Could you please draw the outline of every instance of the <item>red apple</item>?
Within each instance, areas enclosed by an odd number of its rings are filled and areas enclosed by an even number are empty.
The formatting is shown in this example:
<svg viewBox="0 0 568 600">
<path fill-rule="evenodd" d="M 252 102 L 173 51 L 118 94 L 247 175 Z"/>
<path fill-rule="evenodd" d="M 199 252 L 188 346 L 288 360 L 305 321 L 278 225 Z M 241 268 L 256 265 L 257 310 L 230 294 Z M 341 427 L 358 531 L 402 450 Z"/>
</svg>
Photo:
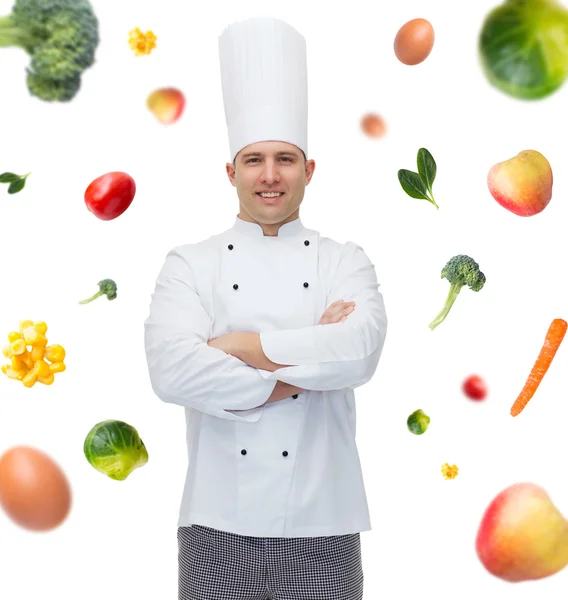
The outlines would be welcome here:
<svg viewBox="0 0 568 600">
<path fill-rule="evenodd" d="M 512 158 L 496 164 L 490 169 L 487 179 L 489 190 L 494 199 L 504 208 L 519 216 L 533 216 L 543 211 L 549 203 L 552 196 L 553 174 L 548 160 L 540 153 L 534 150 L 524 150 Z"/>
<path fill-rule="evenodd" d="M 185 106 L 185 98 L 182 92 L 175 88 L 161 88 L 156 90 L 149 95 L 147 99 L 147 106 L 157 119 L 164 124 L 171 124 L 175 122 L 180 118 Z"/>
</svg>

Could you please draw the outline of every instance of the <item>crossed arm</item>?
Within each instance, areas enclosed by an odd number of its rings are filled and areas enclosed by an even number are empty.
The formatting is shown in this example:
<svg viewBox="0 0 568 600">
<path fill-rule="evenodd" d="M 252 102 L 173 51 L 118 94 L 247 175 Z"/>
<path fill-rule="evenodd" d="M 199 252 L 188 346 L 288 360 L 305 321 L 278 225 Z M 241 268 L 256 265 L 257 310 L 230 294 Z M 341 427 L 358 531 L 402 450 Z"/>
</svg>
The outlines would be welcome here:
<svg viewBox="0 0 568 600">
<path fill-rule="evenodd" d="M 291 396 L 301 390 L 333 390 L 362 385 L 370 379 L 376 369 L 386 336 L 387 320 L 373 265 L 357 245 L 349 243 L 344 246 L 330 291 L 331 301 L 353 299 L 358 305 L 346 321 L 302 328 L 259 332 L 234 332 L 210 340 L 211 320 L 201 302 L 187 250 L 176 248 L 170 252 L 158 277 L 149 316 L 145 323 L 145 347 L 151 383 L 156 395 L 164 401 L 193 407 L 206 413 L 226 419 L 256 421 L 261 415 L 255 409 L 267 402 Z"/>
</svg>

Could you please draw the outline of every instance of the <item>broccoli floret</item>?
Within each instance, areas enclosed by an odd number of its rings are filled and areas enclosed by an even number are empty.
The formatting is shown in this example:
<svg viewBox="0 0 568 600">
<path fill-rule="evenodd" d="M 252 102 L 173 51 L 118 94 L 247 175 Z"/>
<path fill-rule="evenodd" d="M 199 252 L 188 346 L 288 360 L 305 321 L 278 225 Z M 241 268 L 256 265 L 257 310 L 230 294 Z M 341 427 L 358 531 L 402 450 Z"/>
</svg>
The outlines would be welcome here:
<svg viewBox="0 0 568 600">
<path fill-rule="evenodd" d="M 478 263 L 470 257 L 466 255 L 456 255 L 449 260 L 441 271 L 441 278 L 446 278 L 450 283 L 450 289 L 443 308 L 433 321 L 429 324 L 429 328 L 432 330 L 445 320 L 454 302 L 462 288 L 467 285 L 473 291 L 480 291 L 484 286 L 486 279 L 485 275 L 480 271 Z"/>
<path fill-rule="evenodd" d="M 100 40 L 98 22 L 89 0 L 16 0 L 11 14 L 0 18 L 0 47 L 18 46 L 30 54 L 31 61 L 27 70 L 27 83 L 30 94 L 46 101 L 70 101 L 80 89 L 82 72 L 95 63 L 95 52 Z"/>
<path fill-rule="evenodd" d="M 117 286 L 115 282 L 111 279 L 104 279 L 98 282 L 99 291 L 89 298 L 86 299 L 79 302 L 79 304 L 85 304 L 90 302 L 103 295 L 106 295 L 108 300 L 114 300 L 117 296 Z"/>
</svg>

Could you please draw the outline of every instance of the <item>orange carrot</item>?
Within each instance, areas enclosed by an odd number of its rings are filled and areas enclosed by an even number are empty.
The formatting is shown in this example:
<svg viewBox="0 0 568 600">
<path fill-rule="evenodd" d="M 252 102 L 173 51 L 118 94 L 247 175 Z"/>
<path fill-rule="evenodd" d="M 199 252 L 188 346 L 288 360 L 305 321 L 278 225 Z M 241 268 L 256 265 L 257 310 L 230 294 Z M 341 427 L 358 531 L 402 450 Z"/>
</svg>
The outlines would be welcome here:
<svg viewBox="0 0 568 600">
<path fill-rule="evenodd" d="M 548 369 L 566 333 L 568 327 L 568 323 L 564 320 L 558 318 L 553 320 L 547 332 L 544 343 L 527 380 L 520 394 L 512 406 L 510 413 L 513 416 L 520 414 L 536 391 Z"/>
</svg>

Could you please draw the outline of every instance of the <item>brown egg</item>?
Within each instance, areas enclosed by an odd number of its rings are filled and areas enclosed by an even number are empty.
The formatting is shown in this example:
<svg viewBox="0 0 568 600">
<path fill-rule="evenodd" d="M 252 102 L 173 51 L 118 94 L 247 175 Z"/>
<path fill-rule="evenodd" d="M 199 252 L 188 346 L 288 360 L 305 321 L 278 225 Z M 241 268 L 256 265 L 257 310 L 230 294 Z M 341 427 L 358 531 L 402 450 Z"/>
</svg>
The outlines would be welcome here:
<svg viewBox="0 0 568 600">
<path fill-rule="evenodd" d="M 379 138 L 384 136 L 386 132 L 386 125 L 383 119 L 378 115 L 373 113 L 369 113 L 362 118 L 361 123 L 362 130 L 370 137 Z"/>
<path fill-rule="evenodd" d="M 430 22 L 422 18 L 418 18 L 407 22 L 399 29 L 394 41 L 394 52 L 399 61 L 407 65 L 415 65 L 424 61 L 429 55 L 433 47 L 435 37 L 433 28 Z"/>
<path fill-rule="evenodd" d="M 8 516 L 17 524 L 27 529 L 35 531 L 47 531 L 59 526 L 69 513 L 71 502 L 71 492 L 69 483 L 62 469 L 46 454 L 36 449 L 24 445 L 8 449 L 0 458 L 0 504 Z"/>
</svg>

